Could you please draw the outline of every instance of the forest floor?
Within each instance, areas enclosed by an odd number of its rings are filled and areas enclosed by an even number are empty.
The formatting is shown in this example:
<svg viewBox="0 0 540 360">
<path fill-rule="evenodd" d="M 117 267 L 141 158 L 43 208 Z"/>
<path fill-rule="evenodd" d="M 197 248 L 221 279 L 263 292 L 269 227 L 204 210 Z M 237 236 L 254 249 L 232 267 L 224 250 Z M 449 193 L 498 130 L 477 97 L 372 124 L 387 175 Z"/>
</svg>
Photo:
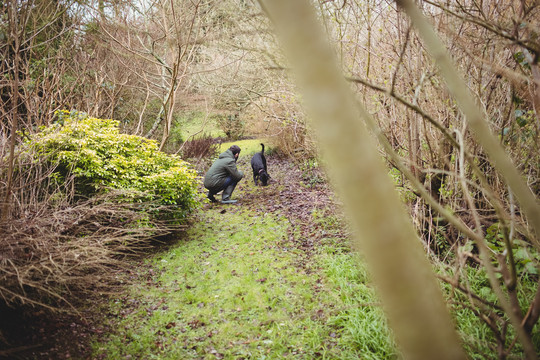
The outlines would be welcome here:
<svg viewBox="0 0 540 360">
<path fill-rule="evenodd" d="M 247 154 L 239 162 L 239 167 L 246 175 L 232 195 L 239 202 L 231 205 L 207 203 L 196 213 L 189 229 L 144 258 L 133 261 L 133 267 L 115 275 L 125 284 L 116 295 L 98 296 L 81 309 L 82 317 L 61 315 L 53 318 L 39 311 L 33 314 L 31 321 L 23 321 L 14 314 L 7 320 L 16 334 L 3 334 L 10 339 L 11 348 L 0 351 L 0 357 L 28 359 L 129 359 L 133 358 L 208 359 L 292 358 L 299 359 L 326 358 L 391 358 L 396 357 L 395 348 L 388 336 L 380 307 L 357 255 L 350 251 L 346 230 L 337 203 L 322 174 L 314 167 L 299 167 L 285 160 L 268 156 L 268 168 L 272 178 L 268 187 L 254 186 Z"/>
</svg>

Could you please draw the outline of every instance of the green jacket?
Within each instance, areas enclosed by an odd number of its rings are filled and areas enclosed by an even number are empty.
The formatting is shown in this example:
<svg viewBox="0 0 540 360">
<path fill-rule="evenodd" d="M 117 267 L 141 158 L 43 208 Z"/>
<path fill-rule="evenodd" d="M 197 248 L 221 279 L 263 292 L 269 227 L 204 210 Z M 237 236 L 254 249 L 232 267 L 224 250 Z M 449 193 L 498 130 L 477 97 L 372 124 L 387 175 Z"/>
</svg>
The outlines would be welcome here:
<svg viewBox="0 0 540 360">
<path fill-rule="evenodd" d="M 207 172 L 204 179 L 204 185 L 206 189 L 213 190 L 211 189 L 221 190 L 224 183 L 226 179 L 230 176 L 235 180 L 238 181 L 242 179 L 244 175 L 243 172 L 238 170 L 236 166 L 236 161 L 232 152 L 229 148 L 228 150 L 222 153 L 216 161 L 215 161 Z"/>
</svg>

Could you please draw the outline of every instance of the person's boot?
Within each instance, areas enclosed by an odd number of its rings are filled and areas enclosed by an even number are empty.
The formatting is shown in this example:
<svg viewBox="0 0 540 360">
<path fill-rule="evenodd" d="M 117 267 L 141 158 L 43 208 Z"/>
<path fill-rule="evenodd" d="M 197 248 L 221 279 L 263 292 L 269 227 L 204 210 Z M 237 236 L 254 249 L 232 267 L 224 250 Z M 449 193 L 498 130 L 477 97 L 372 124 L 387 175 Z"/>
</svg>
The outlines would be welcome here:
<svg viewBox="0 0 540 360">
<path fill-rule="evenodd" d="M 214 196 L 214 195 L 210 190 L 207 195 L 207 197 L 210 201 L 214 203 L 218 201 L 217 200 Z"/>
<path fill-rule="evenodd" d="M 221 203 L 228 204 L 235 203 L 238 201 L 236 200 L 231 200 L 230 198 L 236 186 L 236 184 L 232 184 L 223 190 L 222 196 L 222 200 Z"/>
</svg>

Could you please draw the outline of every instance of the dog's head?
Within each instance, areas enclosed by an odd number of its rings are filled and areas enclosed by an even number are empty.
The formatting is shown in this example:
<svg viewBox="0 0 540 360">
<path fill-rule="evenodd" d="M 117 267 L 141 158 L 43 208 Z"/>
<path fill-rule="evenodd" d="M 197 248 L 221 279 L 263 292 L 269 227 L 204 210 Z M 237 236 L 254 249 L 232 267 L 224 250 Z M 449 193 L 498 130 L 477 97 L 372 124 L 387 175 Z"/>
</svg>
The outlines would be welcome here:
<svg viewBox="0 0 540 360">
<path fill-rule="evenodd" d="M 261 181 L 263 186 L 267 186 L 268 185 L 268 181 L 270 177 L 268 173 L 262 169 L 261 170 L 259 173 L 259 178 Z"/>
</svg>

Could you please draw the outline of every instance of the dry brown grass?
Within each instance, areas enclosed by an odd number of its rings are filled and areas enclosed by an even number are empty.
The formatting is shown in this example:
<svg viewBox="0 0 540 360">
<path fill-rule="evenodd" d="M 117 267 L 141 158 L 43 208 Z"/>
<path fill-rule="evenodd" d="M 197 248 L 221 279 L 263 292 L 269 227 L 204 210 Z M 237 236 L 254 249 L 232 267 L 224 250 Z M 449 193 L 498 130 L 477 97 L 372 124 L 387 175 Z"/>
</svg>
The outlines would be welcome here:
<svg viewBox="0 0 540 360">
<path fill-rule="evenodd" d="M 211 158 L 218 155 L 219 149 L 219 144 L 209 135 L 205 134 L 200 137 L 187 141 L 183 144 L 180 150 L 183 159 L 194 159 L 197 163 L 202 159 L 207 158 Z"/>
<path fill-rule="evenodd" d="M 303 121 L 298 121 L 294 120 L 288 121 L 283 121 L 275 120 L 265 125 L 265 130 L 257 133 L 259 136 L 267 138 L 272 148 L 275 155 L 280 157 L 289 158 L 296 162 L 317 157 L 316 142 L 312 134 Z"/>
<path fill-rule="evenodd" d="M 8 213 L 0 221 L 0 300 L 11 306 L 24 305 L 40 306 L 52 310 L 75 310 L 70 304 L 75 300 L 91 292 L 104 291 L 115 283 L 110 270 L 122 267 L 129 257 L 141 253 L 158 237 L 178 230 L 181 226 L 166 220 L 174 217 L 166 214 L 174 209 L 143 201 L 141 194 L 112 191 L 89 199 L 75 198 L 68 179 L 60 188 L 51 178 L 54 167 L 34 165 L 14 174 L 14 191 Z M 26 168 L 21 159 L 18 169 Z M 150 214 L 159 212 L 159 219 Z M 132 201 L 139 196 L 140 202 Z"/>
<path fill-rule="evenodd" d="M 25 208 L 23 217 L 0 223 L 0 232 L 4 235 L 2 239 L 2 251 L 0 255 L 0 295 L 7 304 L 28 304 L 41 306 L 53 310 L 66 310 L 74 296 L 96 291 L 104 291 L 114 283 L 114 278 L 110 276 L 112 269 L 120 268 L 128 257 L 139 254 L 150 246 L 152 241 L 158 237 L 178 230 L 179 226 L 161 221 L 151 220 L 139 208 L 140 204 L 117 202 L 119 193 L 110 193 L 71 205 L 67 203 L 53 207 L 44 204 L 40 207 Z M 163 212 L 166 208 L 162 207 L 154 209 Z"/>
</svg>

